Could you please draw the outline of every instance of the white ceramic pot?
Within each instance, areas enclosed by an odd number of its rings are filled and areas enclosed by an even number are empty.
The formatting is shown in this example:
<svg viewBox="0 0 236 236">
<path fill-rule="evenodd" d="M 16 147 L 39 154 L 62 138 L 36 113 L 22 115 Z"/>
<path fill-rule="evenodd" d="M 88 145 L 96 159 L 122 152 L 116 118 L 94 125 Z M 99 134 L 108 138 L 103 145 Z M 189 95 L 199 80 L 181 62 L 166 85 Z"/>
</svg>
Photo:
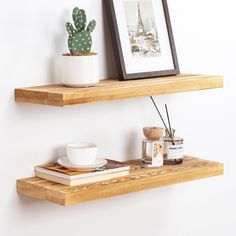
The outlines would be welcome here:
<svg viewBox="0 0 236 236">
<path fill-rule="evenodd" d="M 81 143 L 72 143 L 67 145 L 66 149 L 67 157 L 71 164 L 82 165 L 91 165 L 95 163 L 97 156 L 97 146 L 96 144 L 80 142 Z"/>
<path fill-rule="evenodd" d="M 98 83 L 99 81 L 99 74 L 98 59 L 98 55 L 96 54 L 83 55 L 79 56 L 67 54 L 63 54 L 62 57 L 62 83 L 67 86 L 74 87 L 85 87 L 92 86 Z"/>
</svg>

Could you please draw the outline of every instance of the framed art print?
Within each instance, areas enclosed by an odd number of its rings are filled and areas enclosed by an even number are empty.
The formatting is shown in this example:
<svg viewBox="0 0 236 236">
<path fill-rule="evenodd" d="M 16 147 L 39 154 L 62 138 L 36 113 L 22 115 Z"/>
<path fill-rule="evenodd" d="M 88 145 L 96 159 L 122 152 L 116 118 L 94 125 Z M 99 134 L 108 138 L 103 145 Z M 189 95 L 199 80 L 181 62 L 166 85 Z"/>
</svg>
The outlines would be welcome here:
<svg viewBox="0 0 236 236">
<path fill-rule="evenodd" d="M 115 56 L 120 79 L 124 80 L 144 78 L 155 77 L 160 76 L 175 75 L 179 73 L 179 69 L 175 46 L 173 36 L 167 4 L 166 0 L 106 0 L 109 19 Z"/>
</svg>

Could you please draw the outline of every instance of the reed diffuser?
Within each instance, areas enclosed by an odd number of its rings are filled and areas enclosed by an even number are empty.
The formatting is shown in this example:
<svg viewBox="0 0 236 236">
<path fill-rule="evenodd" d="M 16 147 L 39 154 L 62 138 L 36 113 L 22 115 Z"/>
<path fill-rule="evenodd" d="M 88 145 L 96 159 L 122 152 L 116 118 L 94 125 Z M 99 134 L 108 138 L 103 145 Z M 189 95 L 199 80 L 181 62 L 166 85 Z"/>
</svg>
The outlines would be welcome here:
<svg viewBox="0 0 236 236">
<path fill-rule="evenodd" d="M 166 104 L 165 105 L 166 114 L 168 122 L 168 128 L 152 96 L 150 97 L 160 117 L 165 128 L 165 136 L 163 137 L 164 143 L 164 164 L 181 164 L 183 161 L 183 139 L 175 136 L 175 130 L 171 128 L 171 124 L 169 115 L 168 108 Z"/>
</svg>

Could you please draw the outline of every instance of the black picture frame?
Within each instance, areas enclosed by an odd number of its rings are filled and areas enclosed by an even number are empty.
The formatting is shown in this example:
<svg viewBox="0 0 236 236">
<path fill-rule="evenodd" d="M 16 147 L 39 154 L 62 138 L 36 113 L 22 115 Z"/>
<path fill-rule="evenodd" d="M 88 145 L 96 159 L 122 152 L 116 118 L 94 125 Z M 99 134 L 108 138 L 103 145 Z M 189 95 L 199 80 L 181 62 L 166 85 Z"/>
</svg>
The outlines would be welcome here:
<svg viewBox="0 0 236 236">
<path fill-rule="evenodd" d="M 120 1 L 118 0 L 105 0 L 106 3 L 107 13 L 110 29 L 112 40 L 112 41 L 117 68 L 119 76 L 119 80 L 124 80 L 141 79 L 154 77 L 167 76 L 176 75 L 180 73 L 177 55 L 176 50 L 170 18 L 169 13 L 167 2 L 166 0 L 161 0 L 165 17 L 166 26 L 168 34 L 169 41 L 174 68 L 169 70 L 154 71 L 137 73 L 127 73 L 123 54 L 121 42 L 117 23 L 118 22 L 115 11 L 114 2 L 115 1 Z"/>
</svg>

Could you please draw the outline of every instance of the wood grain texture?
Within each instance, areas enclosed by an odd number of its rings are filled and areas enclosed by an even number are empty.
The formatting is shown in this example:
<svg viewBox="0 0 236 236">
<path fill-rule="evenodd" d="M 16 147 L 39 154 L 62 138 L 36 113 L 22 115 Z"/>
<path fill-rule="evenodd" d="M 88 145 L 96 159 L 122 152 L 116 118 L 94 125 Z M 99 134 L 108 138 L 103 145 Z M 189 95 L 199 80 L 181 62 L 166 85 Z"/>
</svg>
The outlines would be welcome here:
<svg viewBox="0 0 236 236">
<path fill-rule="evenodd" d="M 104 80 L 95 86 L 87 88 L 69 88 L 62 85 L 49 85 L 25 88 L 21 88 L 15 89 L 15 100 L 18 102 L 32 103 L 45 105 L 60 106 L 65 106 L 72 105 L 95 102 L 138 97 L 184 92 L 208 89 L 219 88 L 223 87 L 223 77 L 219 76 L 194 75 L 186 74 L 179 74 L 181 75 L 154 78 L 139 80 L 124 81 L 110 80 Z"/>
<path fill-rule="evenodd" d="M 58 204 L 66 206 L 88 201 L 134 192 L 154 188 L 180 183 L 213 176 L 222 175 L 224 168 L 223 164 L 211 161 L 209 161 L 192 157 L 185 157 L 182 165 L 168 165 L 155 169 L 145 169 L 140 167 L 140 160 L 135 160 L 127 162 L 131 165 L 131 171 L 129 176 L 123 177 L 101 182 L 74 187 L 66 186 L 34 177 L 17 180 L 17 192 L 37 199 L 46 200 Z"/>
</svg>

